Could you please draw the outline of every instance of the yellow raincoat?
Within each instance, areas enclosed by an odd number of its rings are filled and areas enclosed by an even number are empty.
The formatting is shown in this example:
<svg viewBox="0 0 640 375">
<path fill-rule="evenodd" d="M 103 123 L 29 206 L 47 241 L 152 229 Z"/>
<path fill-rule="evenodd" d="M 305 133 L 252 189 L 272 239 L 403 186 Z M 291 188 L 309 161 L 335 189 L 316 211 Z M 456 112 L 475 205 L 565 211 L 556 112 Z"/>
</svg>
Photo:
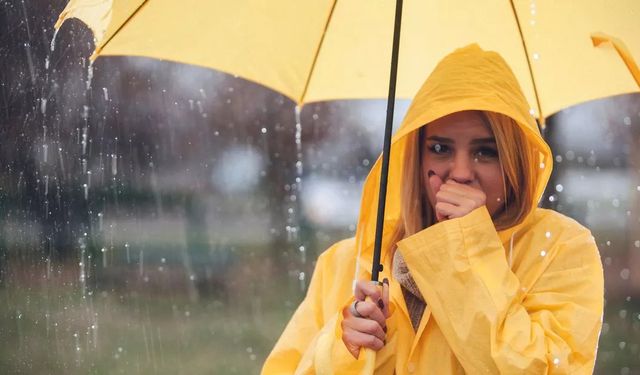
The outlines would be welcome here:
<svg viewBox="0 0 640 375">
<path fill-rule="evenodd" d="M 396 247 L 388 242 L 400 217 L 400 191 L 405 135 L 447 114 L 465 110 L 486 110 L 505 114 L 517 122 L 539 154 L 539 165 L 529 172 L 528 181 L 537 181 L 536 198 L 541 197 L 551 172 L 552 155 L 529 112 L 529 107 L 512 72 L 498 54 L 484 51 L 475 44 L 456 51 L 443 59 L 416 95 L 400 129 L 394 137 L 392 147 L 382 259 L 384 270 L 380 275 L 391 280 L 390 299 L 392 313 L 388 320 L 387 344 L 376 355 L 375 374 L 591 374 L 593 370 L 603 311 L 603 271 L 597 247 L 590 232 L 575 221 L 551 210 L 534 208 L 526 219 L 514 227 L 497 232 L 486 207 L 480 207 L 463 217 L 440 222 L 404 239 L 397 244 L 427 305 L 417 331 L 413 329 L 400 286 L 391 275 L 391 252 Z M 358 361 L 350 355 L 341 339 L 341 310 L 352 301 L 352 284 L 355 268 L 358 279 L 370 279 L 380 165 L 378 159 L 365 183 L 356 237 L 336 243 L 319 257 L 307 295 L 295 313 L 264 365 L 263 374 L 359 374 L 363 366 L 363 354 Z"/>
</svg>

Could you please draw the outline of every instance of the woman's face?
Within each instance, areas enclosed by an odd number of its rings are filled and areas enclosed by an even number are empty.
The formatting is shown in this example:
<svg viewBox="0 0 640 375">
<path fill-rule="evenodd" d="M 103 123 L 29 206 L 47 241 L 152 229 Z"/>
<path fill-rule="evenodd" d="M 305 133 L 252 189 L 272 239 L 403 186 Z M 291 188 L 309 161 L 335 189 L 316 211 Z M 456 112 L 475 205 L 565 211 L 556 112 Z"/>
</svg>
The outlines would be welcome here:
<svg viewBox="0 0 640 375">
<path fill-rule="evenodd" d="M 437 120 L 425 127 L 425 135 L 422 147 L 422 171 L 423 185 L 426 189 L 429 201 L 433 208 L 436 203 L 436 193 L 429 181 L 429 170 L 433 171 L 445 184 L 449 179 L 482 191 L 486 196 L 486 206 L 492 217 L 503 207 L 504 197 L 504 179 L 498 155 L 495 139 L 490 127 L 483 122 L 479 114 L 473 111 L 464 111 L 451 114 Z"/>
</svg>

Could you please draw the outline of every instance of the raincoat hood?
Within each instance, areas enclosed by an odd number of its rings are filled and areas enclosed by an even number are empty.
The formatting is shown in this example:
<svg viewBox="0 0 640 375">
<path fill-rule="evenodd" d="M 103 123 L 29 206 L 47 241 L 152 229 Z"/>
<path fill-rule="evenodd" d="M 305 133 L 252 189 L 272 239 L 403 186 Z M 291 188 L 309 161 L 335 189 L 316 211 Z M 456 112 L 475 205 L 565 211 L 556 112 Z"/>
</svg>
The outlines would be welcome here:
<svg viewBox="0 0 640 375">
<path fill-rule="evenodd" d="M 404 155 L 407 143 L 407 135 L 440 118 L 453 113 L 468 110 L 491 111 L 505 115 L 513 119 L 524 133 L 530 147 L 538 150 L 539 164 L 532 170 L 524 172 L 530 174 L 538 174 L 525 179 L 531 183 L 536 182 L 534 200 L 530 202 L 532 208 L 536 206 L 543 193 L 552 171 L 552 155 L 549 146 L 543 139 L 518 82 L 510 68 L 501 56 L 495 52 L 482 50 L 476 43 L 455 51 L 441 60 L 415 96 L 401 125 L 392 140 L 383 238 L 387 241 L 391 237 L 400 221 L 402 174 Z M 356 235 L 356 245 L 360 254 L 360 265 L 370 270 L 375 234 L 375 226 L 381 167 L 381 156 L 374 165 L 365 182 Z M 500 237 L 508 237 L 517 227 L 513 227 L 500 232 Z M 382 260 L 390 248 L 389 244 L 383 240 Z"/>
</svg>

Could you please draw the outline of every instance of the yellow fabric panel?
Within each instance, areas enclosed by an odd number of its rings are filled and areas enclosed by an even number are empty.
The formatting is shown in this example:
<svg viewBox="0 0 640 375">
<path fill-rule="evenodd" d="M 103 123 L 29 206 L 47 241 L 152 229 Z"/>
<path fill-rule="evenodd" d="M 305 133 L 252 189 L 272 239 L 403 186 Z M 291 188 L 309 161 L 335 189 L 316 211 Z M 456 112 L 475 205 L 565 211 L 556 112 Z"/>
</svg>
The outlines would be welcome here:
<svg viewBox="0 0 640 375">
<path fill-rule="evenodd" d="M 635 61 L 640 61 L 640 2 L 633 0 L 608 1 L 604 0 L 592 0 L 579 2 L 546 0 L 536 2 L 533 8 L 530 1 L 514 0 L 532 62 L 532 67 L 543 112 L 547 116 L 572 105 L 594 99 L 626 93 L 638 92 L 640 88 L 623 61 L 612 45 L 593 46 L 591 35 L 598 32 L 606 33 L 620 39 L 628 48 Z"/>
</svg>

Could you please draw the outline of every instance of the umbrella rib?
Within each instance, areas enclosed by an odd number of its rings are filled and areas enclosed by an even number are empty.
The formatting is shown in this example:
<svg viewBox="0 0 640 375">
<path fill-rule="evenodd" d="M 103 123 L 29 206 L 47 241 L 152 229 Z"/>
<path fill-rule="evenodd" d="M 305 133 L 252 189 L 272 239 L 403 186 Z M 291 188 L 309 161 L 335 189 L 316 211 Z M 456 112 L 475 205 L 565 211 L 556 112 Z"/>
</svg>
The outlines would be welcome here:
<svg viewBox="0 0 640 375">
<path fill-rule="evenodd" d="M 329 14 L 327 18 L 321 38 L 315 53 L 311 67 L 308 74 L 302 94 L 297 102 L 299 106 L 303 105 L 304 101 L 315 67 L 320 51 L 323 45 L 325 36 L 328 28 L 331 21 L 332 17 L 337 1 L 338 0 L 334 0 Z"/>
<path fill-rule="evenodd" d="M 532 82 L 536 103 L 538 107 L 540 123 L 544 126 L 545 120 L 542 112 L 542 108 L 540 104 L 536 83 L 531 64 L 529 57 L 529 54 L 525 39 L 523 34 L 518 16 L 513 0 L 509 0 L 520 35 L 522 43 L 525 53 L 526 59 Z"/>
</svg>

